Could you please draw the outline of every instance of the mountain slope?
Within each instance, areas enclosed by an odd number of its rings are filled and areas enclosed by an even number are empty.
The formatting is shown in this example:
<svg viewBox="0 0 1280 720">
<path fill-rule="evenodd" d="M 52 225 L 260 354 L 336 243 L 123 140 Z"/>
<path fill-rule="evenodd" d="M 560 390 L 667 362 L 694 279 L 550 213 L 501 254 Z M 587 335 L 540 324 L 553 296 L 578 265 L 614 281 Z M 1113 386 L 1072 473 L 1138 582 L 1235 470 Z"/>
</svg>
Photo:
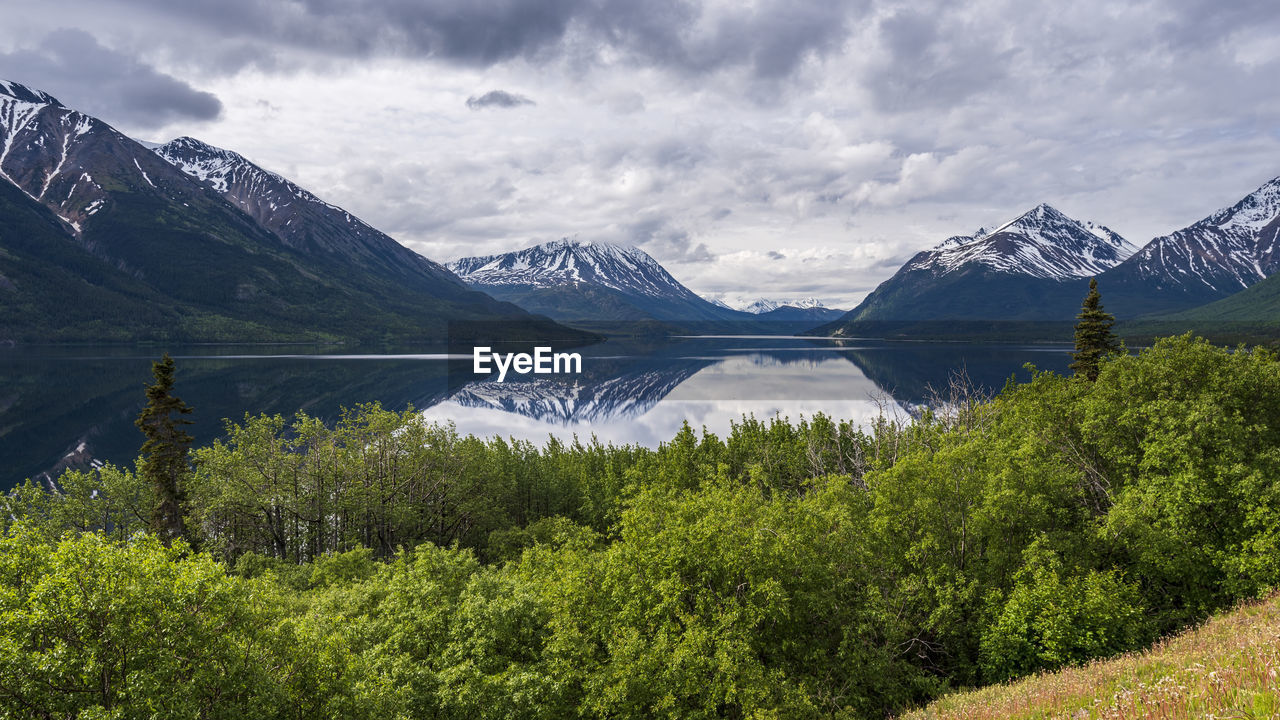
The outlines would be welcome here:
<svg viewBox="0 0 1280 720">
<path fill-rule="evenodd" d="M 1154 239 L 1124 263 L 1099 277 L 1099 283 L 1112 288 L 1111 294 L 1130 315 L 1167 312 L 1213 302 L 1237 293 L 1274 274 L 1280 265 L 1280 178 L 1274 178 L 1234 205 L 1220 210 L 1184 229 Z"/>
<path fill-rule="evenodd" d="M 0 180 L 0 282 L 0 345 L 25 340 L 57 341 L 92 336 L 105 341 L 124 341 L 146 328 L 178 324 L 182 319 L 164 300 L 163 295 L 108 262 L 85 251 L 68 231 L 64 221 L 13 185 Z"/>
<path fill-rule="evenodd" d="M 1134 248 L 1126 240 L 1103 226 L 1076 221 L 1047 205 L 1041 205 L 990 232 L 980 230 L 972 235 L 951 237 L 934 248 L 917 254 L 854 309 L 833 323 L 814 329 L 813 334 L 920 334 L 927 325 L 929 334 L 971 333 L 993 323 L 1008 322 L 1025 323 L 1016 331 L 1023 335 L 1032 324 L 1072 317 L 1087 289 L 1087 278 L 1122 262 Z M 1044 329 L 1055 336 L 1063 329 L 1055 325 Z"/>
<path fill-rule="evenodd" d="M 500 255 L 464 258 L 448 264 L 448 268 L 473 287 L 564 322 L 586 324 L 605 322 L 730 322 L 751 319 L 748 315 L 710 303 L 679 283 L 654 259 L 639 249 L 606 243 L 576 241 L 566 239 Z"/>
<path fill-rule="evenodd" d="M 1177 313 L 1149 315 L 1119 326 L 1119 330 L 1127 337 L 1155 337 L 1192 331 L 1200 335 L 1222 343 L 1253 342 L 1276 342 L 1280 337 L 1280 275 L 1273 275 L 1239 292 L 1217 301 Z"/>
<path fill-rule="evenodd" d="M 327 203 L 287 179 L 259 167 L 237 153 L 219 148 L 190 137 L 181 137 L 153 149 L 156 154 L 222 196 L 280 238 L 286 246 L 316 256 L 327 256 L 334 261 L 355 263 L 408 280 L 420 279 L 442 285 L 438 290 L 457 295 L 464 286 L 459 279 L 443 267 L 410 250 L 341 208 Z"/>
<path fill-rule="evenodd" d="M 1252 315 L 1265 314 L 1267 292 L 1252 293 L 1201 316 L 1176 314 L 1234 295 L 1280 269 L 1280 178 L 1276 178 L 1239 201 L 1182 230 L 1155 239 L 1124 259 L 1129 244 L 1104 227 L 1074 222 L 1044 205 L 989 234 L 984 232 L 949 239 L 932 250 L 918 254 L 844 318 L 814 330 L 813 334 L 933 336 L 990 335 L 1063 339 L 1088 287 L 1080 280 L 1095 274 L 1107 309 L 1122 321 L 1157 314 L 1168 328 L 1201 329 L 1194 323 L 1220 313 L 1252 322 Z M 1256 312 L 1245 307 L 1262 302 Z"/>
<path fill-rule="evenodd" d="M 41 233 L 51 239 L 43 249 L 23 245 L 25 271 L 48 279 L 66 271 L 100 289 L 96 302 L 72 304 L 72 298 L 53 282 L 18 282 L 6 271 L 17 298 L 0 309 L 0 339 L 25 342 L 53 340 L 298 340 L 331 339 L 444 341 L 451 320 L 495 322 L 502 330 L 529 323 L 556 334 L 565 330 L 467 289 L 430 262 L 412 271 L 412 279 L 392 262 L 396 252 L 387 248 L 383 258 L 331 252 L 312 243 L 290 243 L 290 233 L 279 233 L 165 160 L 103 122 L 66 107 L 47 94 L 13 83 L 0 81 L 0 184 L 19 191 L 10 195 L 0 226 L 10 225 L 12 212 L 29 220 L 33 204 L 47 211 Z M 17 256 L 22 239 L 12 232 L 3 235 L 3 250 Z M 49 318 L 75 315 L 71 326 L 49 324 Z M 293 225 L 318 223 L 316 216 L 293 217 Z M 43 308 L 44 312 L 19 313 L 16 307 Z"/>
</svg>

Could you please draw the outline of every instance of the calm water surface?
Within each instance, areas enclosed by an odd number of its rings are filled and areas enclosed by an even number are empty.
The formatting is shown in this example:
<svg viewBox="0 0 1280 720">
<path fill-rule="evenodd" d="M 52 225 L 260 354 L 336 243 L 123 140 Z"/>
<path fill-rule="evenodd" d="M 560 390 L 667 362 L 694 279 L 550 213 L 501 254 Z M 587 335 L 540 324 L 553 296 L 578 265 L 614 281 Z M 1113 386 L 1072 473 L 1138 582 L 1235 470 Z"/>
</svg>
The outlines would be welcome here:
<svg viewBox="0 0 1280 720">
<path fill-rule="evenodd" d="M 1011 376 L 1028 377 L 1024 364 L 1064 373 L 1070 360 L 1067 347 L 987 344 L 937 344 L 766 337 L 680 338 L 650 343 L 613 340 L 583 349 L 582 375 L 507 375 L 505 383 L 472 374 L 470 359 L 430 351 L 343 355 L 310 348 L 169 348 L 179 365 L 175 392 L 195 409 L 191 431 L 202 445 L 221 435 L 224 419 L 242 420 L 246 414 L 305 412 L 332 420 L 345 408 L 372 401 L 397 410 L 412 406 L 434 421 L 453 422 L 462 434 L 511 436 L 540 443 L 551 437 L 595 436 L 604 442 L 655 445 L 671 438 L 684 422 L 722 435 L 742 416 L 799 418 L 819 413 L 865 423 L 883 410 L 906 413 L 922 406 L 959 371 L 975 385 L 995 391 Z M 142 439 L 132 422 L 144 403 L 143 388 L 150 380 L 150 364 L 163 350 L 150 348 L 19 348 L 0 351 L 0 489 L 30 477 L 103 462 L 132 463 Z"/>
</svg>

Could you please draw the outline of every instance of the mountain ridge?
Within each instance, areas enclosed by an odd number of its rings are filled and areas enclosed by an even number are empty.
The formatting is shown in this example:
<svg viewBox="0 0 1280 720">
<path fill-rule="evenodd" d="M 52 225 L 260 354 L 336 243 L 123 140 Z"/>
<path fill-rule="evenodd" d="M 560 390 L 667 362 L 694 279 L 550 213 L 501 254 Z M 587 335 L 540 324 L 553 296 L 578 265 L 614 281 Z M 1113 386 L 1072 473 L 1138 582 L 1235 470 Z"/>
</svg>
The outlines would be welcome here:
<svg viewBox="0 0 1280 720">
<path fill-rule="evenodd" d="M 446 268 L 409 249 L 339 206 L 326 202 L 290 180 L 253 163 L 236 152 L 217 147 L 188 136 L 182 136 L 153 149 L 156 154 L 205 186 L 222 196 L 280 238 L 285 245 L 298 250 L 329 255 L 337 260 L 372 263 L 389 273 L 408 278 L 420 275 L 428 282 L 440 283 L 456 290 L 465 289 L 465 284 Z"/>
<path fill-rule="evenodd" d="M 1059 280 L 1097 274 L 1123 261 L 1138 249 L 1110 228 L 1088 221 L 1082 222 L 1069 217 L 1045 202 L 989 232 L 981 228 L 971 236 L 952 236 L 930 250 L 919 253 L 906 263 L 906 268 L 931 271 L 938 275 L 950 273 L 969 263 L 984 265 L 995 271 Z"/>
<path fill-rule="evenodd" d="M 841 319 L 813 330 L 813 334 L 859 335 L 864 334 L 911 337 L 987 334 L 981 324 L 1003 323 L 1006 328 L 992 334 L 1070 340 L 1069 328 L 1087 288 L 1080 282 L 1087 276 L 1096 276 L 1107 309 L 1123 321 L 1154 314 L 1170 315 L 1225 298 L 1266 278 L 1280 266 L 1280 180 L 1269 181 L 1233 205 L 1217 211 L 1186 228 L 1156 238 L 1119 261 L 1110 262 L 1126 251 L 1128 242 L 1105 226 L 1071 221 L 1098 239 L 1081 245 L 1069 242 L 1062 245 L 1076 253 L 1077 259 L 1051 267 L 1008 261 L 1024 256 L 1007 246 L 998 249 L 996 262 L 982 255 L 1012 230 L 1026 231 L 1025 219 L 1047 218 L 1060 228 L 1066 226 L 1045 203 L 993 231 L 949 238 L 932 249 L 917 254 Z M 1085 258 L 1080 248 L 1102 248 Z"/>
<path fill-rule="evenodd" d="M 455 319 L 468 331 L 486 328 L 505 334 L 533 333 L 585 340 L 593 336 L 570 330 L 469 289 L 436 264 L 434 275 L 406 270 L 407 264 L 327 256 L 314 248 L 296 246 L 223 196 L 103 121 L 64 106 L 52 96 L 8 80 L 0 86 L 0 185 L 5 188 L 0 230 L 0 271 L 10 301 L 0 307 L 0 342 L 125 341 L 385 341 L 444 342 Z"/>
<path fill-rule="evenodd" d="M 732 322 L 749 318 L 746 314 L 711 303 L 682 285 L 654 259 L 639 248 L 608 243 L 565 238 L 507 253 L 461 258 L 446 265 L 472 287 L 565 322 L 575 323 L 626 322 L 633 323 Z"/>
</svg>

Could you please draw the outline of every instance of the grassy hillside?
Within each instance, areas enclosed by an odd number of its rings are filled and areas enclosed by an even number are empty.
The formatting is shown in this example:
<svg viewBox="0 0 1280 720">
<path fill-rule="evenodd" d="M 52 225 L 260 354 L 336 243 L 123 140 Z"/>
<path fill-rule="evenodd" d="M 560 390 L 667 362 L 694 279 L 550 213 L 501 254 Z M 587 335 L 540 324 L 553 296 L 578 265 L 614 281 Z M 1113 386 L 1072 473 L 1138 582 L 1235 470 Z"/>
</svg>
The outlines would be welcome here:
<svg viewBox="0 0 1280 720">
<path fill-rule="evenodd" d="M 1280 595 L 1265 601 L 1247 605 L 1145 651 L 1037 676 L 1017 682 L 949 696 L 905 717 L 910 719 L 1049 718 L 1203 718 L 1259 718 L 1280 716 Z"/>
</svg>

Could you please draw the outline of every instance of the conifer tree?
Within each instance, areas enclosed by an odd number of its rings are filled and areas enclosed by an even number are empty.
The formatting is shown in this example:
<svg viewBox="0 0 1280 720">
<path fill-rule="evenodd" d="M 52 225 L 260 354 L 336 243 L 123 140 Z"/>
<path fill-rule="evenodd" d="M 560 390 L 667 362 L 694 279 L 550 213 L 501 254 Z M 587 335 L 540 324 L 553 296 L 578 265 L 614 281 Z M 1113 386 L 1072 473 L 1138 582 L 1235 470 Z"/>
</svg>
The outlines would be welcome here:
<svg viewBox="0 0 1280 720">
<path fill-rule="evenodd" d="M 1072 353 L 1073 361 L 1069 367 L 1079 376 L 1084 376 L 1090 381 L 1095 381 L 1098 376 L 1102 359 L 1121 350 L 1120 341 L 1111 329 L 1115 321 L 1114 316 L 1104 311 L 1101 304 L 1096 278 L 1090 280 L 1089 292 L 1084 300 L 1074 328 L 1075 352 Z"/>
<path fill-rule="evenodd" d="M 186 502 L 184 484 L 189 471 L 188 452 L 194 438 L 181 427 L 192 423 L 182 416 L 192 413 L 192 408 L 172 394 L 175 370 L 174 360 L 166 352 L 161 361 L 151 364 L 155 383 L 146 388 L 148 403 L 135 422 L 147 439 L 141 449 L 143 458 L 139 473 L 153 486 L 156 503 L 152 511 L 151 523 L 154 532 L 167 543 L 178 538 L 189 539 L 183 515 Z"/>
</svg>

